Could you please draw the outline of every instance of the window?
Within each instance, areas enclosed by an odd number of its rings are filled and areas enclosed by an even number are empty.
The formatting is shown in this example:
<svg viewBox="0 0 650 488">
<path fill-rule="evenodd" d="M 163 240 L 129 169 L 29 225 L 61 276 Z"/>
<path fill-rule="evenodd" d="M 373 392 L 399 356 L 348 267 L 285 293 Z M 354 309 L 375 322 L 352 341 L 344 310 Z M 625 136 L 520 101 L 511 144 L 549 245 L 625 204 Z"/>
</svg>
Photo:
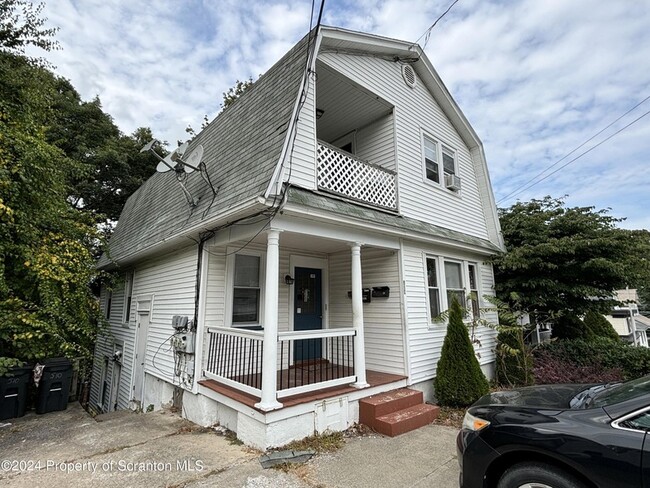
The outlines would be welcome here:
<svg viewBox="0 0 650 488">
<path fill-rule="evenodd" d="M 426 178 L 439 184 L 440 182 L 438 159 L 438 147 L 437 143 L 428 137 L 424 135 L 424 146 L 425 170 Z"/>
<path fill-rule="evenodd" d="M 473 318 L 477 319 L 481 318 L 480 317 L 479 294 L 477 276 L 477 265 L 473 263 L 468 263 L 469 281 L 469 286 L 471 298 L 471 309 Z"/>
<path fill-rule="evenodd" d="M 259 323 L 260 299 L 260 256 L 236 254 L 235 259 L 233 289 L 232 324 Z"/>
<path fill-rule="evenodd" d="M 109 368 L 109 356 L 104 356 L 101 376 L 100 389 L 99 406 L 103 411 L 108 400 L 109 382 L 108 372 Z"/>
<path fill-rule="evenodd" d="M 132 301 L 133 287 L 133 280 L 134 274 L 132 270 L 131 272 L 127 273 L 125 277 L 125 291 L 124 289 L 125 297 L 125 302 L 123 322 L 128 323 L 130 319 Z"/>
<path fill-rule="evenodd" d="M 439 143 L 425 134 L 423 138 L 424 152 L 425 176 L 427 180 L 444 184 L 444 178 L 441 182 L 441 174 L 440 162 L 442 162 L 442 171 L 443 175 L 456 175 L 456 158 L 455 151 L 447 146 Z"/>
<path fill-rule="evenodd" d="M 426 258 L 427 274 L 427 280 L 429 301 L 430 315 L 433 320 L 436 317 L 441 313 L 440 306 L 440 299 L 437 273 L 436 266 L 436 258 Z"/>
<path fill-rule="evenodd" d="M 474 262 L 431 256 L 426 256 L 425 265 L 428 308 L 430 321 L 435 324 L 437 315 L 438 316 L 450 307 L 454 299 L 458 301 L 461 307 L 467 310 L 466 319 L 480 318 L 479 265 Z"/>
<path fill-rule="evenodd" d="M 454 175 L 456 171 L 455 170 L 455 152 L 451 149 L 443 145 L 442 148 L 442 159 L 443 163 L 444 173 Z"/>
<path fill-rule="evenodd" d="M 462 263 L 458 262 L 445 261 L 444 264 L 447 299 L 447 305 L 451 307 L 454 297 L 463 308 L 466 306 L 465 297 L 465 292 L 463 284 L 463 276 Z"/>
<path fill-rule="evenodd" d="M 105 313 L 106 320 L 110 319 L 112 303 L 112 290 L 107 290 L 106 306 Z"/>
</svg>

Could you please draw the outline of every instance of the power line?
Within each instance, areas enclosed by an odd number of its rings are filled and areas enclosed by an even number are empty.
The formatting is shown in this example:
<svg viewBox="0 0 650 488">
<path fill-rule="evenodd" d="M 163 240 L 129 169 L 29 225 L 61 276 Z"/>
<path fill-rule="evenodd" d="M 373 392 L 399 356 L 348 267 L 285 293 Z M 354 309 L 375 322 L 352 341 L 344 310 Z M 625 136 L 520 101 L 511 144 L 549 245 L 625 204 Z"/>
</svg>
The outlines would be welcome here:
<svg viewBox="0 0 650 488">
<path fill-rule="evenodd" d="M 424 37 L 425 39 L 424 44 L 421 48 L 424 50 L 429 41 L 431 32 L 436 25 L 452 8 L 459 0 L 454 0 L 450 6 L 441 14 L 425 32 L 425 33 L 412 44 L 415 45 Z"/>
<path fill-rule="evenodd" d="M 547 179 L 551 176 L 555 174 L 567 166 L 579 159 L 601 145 L 611 139 L 631 126 L 646 116 L 650 114 L 650 111 L 647 111 L 636 119 L 631 122 L 598 143 L 574 158 L 547 175 L 543 178 L 535 182 L 516 193 L 512 196 L 515 196 L 523 192 Z M 500 202 L 505 200 L 503 198 Z"/>
<path fill-rule="evenodd" d="M 532 182 L 565 159 L 601 134 L 616 123 L 648 100 L 650 99 L 650 96 L 648 96 L 633 107 L 610 123 L 598 132 L 585 141 L 558 160 L 516 188 L 510 193 L 501 199 L 496 203 L 498 204 L 506 200 L 511 196 L 520 193 L 519 190 L 525 186 Z"/>
</svg>

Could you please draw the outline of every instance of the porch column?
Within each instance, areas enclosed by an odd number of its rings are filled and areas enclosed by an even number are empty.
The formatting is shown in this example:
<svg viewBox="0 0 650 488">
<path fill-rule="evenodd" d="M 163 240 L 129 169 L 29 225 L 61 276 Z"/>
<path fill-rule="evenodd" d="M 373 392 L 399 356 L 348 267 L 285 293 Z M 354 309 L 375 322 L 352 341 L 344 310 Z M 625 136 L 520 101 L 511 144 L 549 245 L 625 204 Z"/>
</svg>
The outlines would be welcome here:
<svg viewBox="0 0 650 488">
<path fill-rule="evenodd" d="M 352 386 L 359 388 L 364 388 L 369 386 L 366 380 L 365 355 L 364 323 L 363 314 L 362 287 L 361 248 L 361 244 L 356 242 L 351 245 L 351 277 L 352 299 L 352 324 L 357 333 L 354 342 L 354 367 L 357 380 Z"/>
<path fill-rule="evenodd" d="M 271 229 L 267 233 L 266 277 L 265 282 L 265 295 L 263 317 L 264 336 L 263 345 L 261 401 L 254 406 L 264 411 L 281 408 L 282 404 L 277 401 L 277 352 L 278 330 L 279 260 L 279 235 L 280 231 Z"/>
</svg>

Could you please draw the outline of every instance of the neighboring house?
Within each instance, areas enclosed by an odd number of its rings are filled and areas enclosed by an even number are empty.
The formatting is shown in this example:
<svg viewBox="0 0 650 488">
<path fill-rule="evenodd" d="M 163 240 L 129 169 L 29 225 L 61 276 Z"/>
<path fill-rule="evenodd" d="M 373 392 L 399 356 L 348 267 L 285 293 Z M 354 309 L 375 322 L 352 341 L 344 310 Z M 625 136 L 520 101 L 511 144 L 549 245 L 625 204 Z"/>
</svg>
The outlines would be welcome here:
<svg viewBox="0 0 650 488">
<path fill-rule="evenodd" d="M 127 201 L 100 267 L 123 272 L 123 283 L 101 292 L 101 302 L 112 329 L 98 341 L 90 401 L 102 411 L 117 408 L 157 408 L 174 400 L 188 419 L 206 425 L 218 423 L 234 431 L 246 443 L 265 449 L 327 429 L 342 430 L 359 419 L 359 398 L 407 386 L 423 391 L 427 400 L 433 400 L 432 384 L 446 331 L 445 324 L 433 320 L 455 296 L 462 300 L 493 293 L 493 273 L 488 257 L 504 249 L 482 144 L 419 46 L 405 42 L 323 26 L 315 35 L 305 37 L 238 99 L 191 141 L 187 154 L 202 144 L 205 172 L 155 174 Z M 485 327 L 476 331 L 476 352 L 487 375 L 493 372 L 495 333 Z M 469 302 L 470 314 L 486 303 L 480 298 Z"/>
<path fill-rule="evenodd" d="M 612 325 L 621 338 L 635 345 L 646 347 L 650 347 L 648 342 L 647 331 L 650 327 L 650 319 L 640 314 L 638 306 L 639 298 L 636 289 L 616 290 L 616 299 L 623 304 L 614 308 L 611 313 L 605 316 Z"/>
</svg>

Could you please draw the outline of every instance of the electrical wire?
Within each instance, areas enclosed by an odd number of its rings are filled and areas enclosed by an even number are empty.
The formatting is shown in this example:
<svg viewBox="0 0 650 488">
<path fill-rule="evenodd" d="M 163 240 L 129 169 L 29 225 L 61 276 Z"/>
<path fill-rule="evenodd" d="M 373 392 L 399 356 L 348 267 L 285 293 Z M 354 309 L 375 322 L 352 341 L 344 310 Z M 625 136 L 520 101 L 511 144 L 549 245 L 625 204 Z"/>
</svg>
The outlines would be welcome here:
<svg viewBox="0 0 650 488">
<path fill-rule="evenodd" d="M 449 6 L 433 23 L 425 32 L 425 33 L 413 43 L 411 47 L 417 45 L 421 38 L 425 37 L 424 45 L 422 46 L 422 50 L 425 49 L 429 41 L 431 32 L 436 25 L 452 8 L 459 0 L 454 0 Z"/>
<path fill-rule="evenodd" d="M 648 111 L 643 114 L 631 122 L 598 143 L 561 166 L 554 171 L 548 174 L 543 178 L 533 183 L 517 192 L 512 196 L 515 196 L 529 189 L 547 179 L 561 170 L 574 162 L 622 132 L 646 116 L 650 114 L 650 111 Z"/>
<path fill-rule="evenodd" d="M 527 181 L 516 188 L 510 193 L 498 201 L 497 204 L 507 200 L 511 196 L 520 193 L 517 193 L 520 189 L 532 182 L 552 168 L 561 162 L 601 134 L 605 131 L 641 105 L 650 99 L 650 95 L 641 101 L 606 126 L 588 139 L 572 150 L 564 156 Z"/>
</svg>

